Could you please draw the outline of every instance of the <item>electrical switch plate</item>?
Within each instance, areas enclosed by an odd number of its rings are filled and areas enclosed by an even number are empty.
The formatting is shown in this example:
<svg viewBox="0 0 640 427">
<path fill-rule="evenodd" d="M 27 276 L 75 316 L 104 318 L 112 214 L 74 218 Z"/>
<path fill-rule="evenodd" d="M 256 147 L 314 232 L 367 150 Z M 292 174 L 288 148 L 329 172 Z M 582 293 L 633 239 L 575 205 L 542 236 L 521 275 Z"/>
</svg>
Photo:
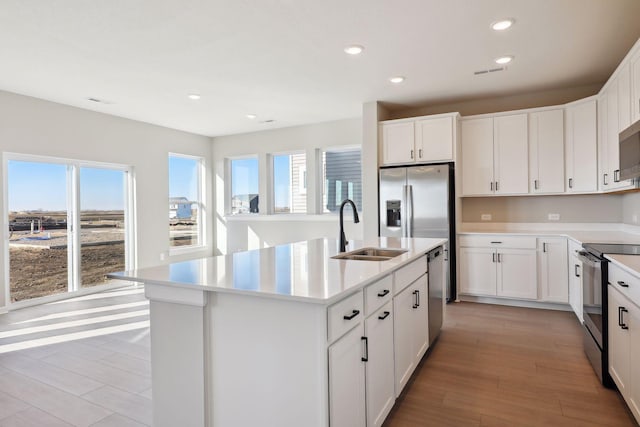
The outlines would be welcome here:
<svg viewBox="0 0 640 427">
<path fill-rule="evenodd" d="M 638 223 L 638 216 L 637 214 L 633 214 L 632 217 L 632 222 L 634 223 Z"/>
<path fill-rule="evenodd" d="M 492 215 L 490 214 L 481 214 L 481 220 L 484 221 L 491 221 L 492 219 Z"/>
<path fill-rule="evenodd" d="M 561 220 L 560 219 L 560 214 L 549 213 L 548 216 L 548 220 L 555 221 Z"/>
</svg>

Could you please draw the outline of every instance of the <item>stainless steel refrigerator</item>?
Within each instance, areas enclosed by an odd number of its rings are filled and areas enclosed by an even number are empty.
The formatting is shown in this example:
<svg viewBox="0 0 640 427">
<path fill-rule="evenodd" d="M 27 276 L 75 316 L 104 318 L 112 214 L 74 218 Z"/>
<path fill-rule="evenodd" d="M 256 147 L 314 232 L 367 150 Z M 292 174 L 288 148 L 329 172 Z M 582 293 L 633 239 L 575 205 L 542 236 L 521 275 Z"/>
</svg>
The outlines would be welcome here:
<svg viewBox="0 0 640 427">
<path fill-rule="evenodd" d="M 450 239 L 444 250 L 444 284 L 448 301 L 456 299 L 455 236 L 454 171 L 452 163 L 402 167 L 386 167 L 379 170 L 379 235 L 385 237 L 437 237 Z"/>
</svg>

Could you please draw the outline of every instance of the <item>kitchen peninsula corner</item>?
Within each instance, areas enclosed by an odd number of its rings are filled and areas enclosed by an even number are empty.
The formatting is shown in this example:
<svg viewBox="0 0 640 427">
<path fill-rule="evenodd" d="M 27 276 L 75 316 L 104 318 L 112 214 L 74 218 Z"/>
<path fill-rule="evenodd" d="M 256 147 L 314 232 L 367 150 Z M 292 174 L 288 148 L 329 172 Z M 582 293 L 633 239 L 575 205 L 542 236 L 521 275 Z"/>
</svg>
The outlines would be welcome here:
<svg viewBox="0 0 640 427">
<path fill-rule="evenodd" d="M 219 426 L 250 425 L 275 426 L 381 425 L 404 385 L 429 346 L 427 255 L 447 242 L 444 238 L 379 238 L 366 241 L 351 241 L 348 248 L 379 247 L 405 249 L 402 254 L 384 261 L 336 260 L 338 245 L 335 239 L 320 239 L 118 273 L 111 277 L 144 283 L 151 314 L 151 355 L 153 390 L 153 426 Z M 394 355 L 402 355 L 403 366 L 394 365 Z"/>
</svg>

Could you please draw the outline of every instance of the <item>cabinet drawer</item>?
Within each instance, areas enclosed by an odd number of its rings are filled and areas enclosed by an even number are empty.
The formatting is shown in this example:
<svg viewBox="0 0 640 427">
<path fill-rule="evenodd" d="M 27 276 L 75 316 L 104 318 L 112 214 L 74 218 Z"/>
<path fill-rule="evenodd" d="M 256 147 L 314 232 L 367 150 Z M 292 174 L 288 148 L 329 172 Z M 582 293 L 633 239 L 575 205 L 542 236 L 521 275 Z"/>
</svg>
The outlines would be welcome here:
<svg viewBox="0 0 640 427">
<path fill-rule="evenodd" d="M 640 279 L 610 262 L 608 275 L 609 283 L 635 304 L 640 306 Z"/>
<path fill-rule="evenodd" d="M 368 316 L 388 301 L 392 300 L 392 283 L 393 285 L 392 275 L 389 275 L 366 287 L 364 292 L 365 304 L 365 316 Z"/>
<path fill-rule="evenodd" d="M 536 249 L 536 236 L 517 236 L 495 235 L 459 235 L 459 241 L 460 247 L 487 247 L 504 248 L 527 249 Z"/>
<path fill-rule="evenodd" d="M 360 291 L 333 305 L 328 308 L 328 341 L 331 342 L 338 338 L 360 322 L 363 317 L 363 293 Z"/>
<path fill-rule="evenodd" d="M 394 272 L 394 295 L 401 291 L 421 276 L 427 272 L 427 258 L 426 255 Z"/>
</svg>

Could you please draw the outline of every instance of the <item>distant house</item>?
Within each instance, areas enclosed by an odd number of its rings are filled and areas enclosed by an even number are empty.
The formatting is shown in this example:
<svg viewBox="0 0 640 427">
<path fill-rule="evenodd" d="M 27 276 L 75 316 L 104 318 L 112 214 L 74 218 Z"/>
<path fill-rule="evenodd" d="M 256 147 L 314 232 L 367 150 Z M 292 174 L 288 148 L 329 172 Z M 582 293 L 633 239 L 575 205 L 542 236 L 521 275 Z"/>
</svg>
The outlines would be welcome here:
<svg viewBox="0 0 640 427">
<path fill-rule="evenodd" d="M 231 214 L 252 213 L 258 213 L 259 211 L 258 202 L 259 204 L 259 196 L 256 194 L 241 194 L 232 196 L 231 203 Z"/>
<path fill-rule="evenodd" d="M 172 197 L 169 201 L 169 219 L 184 219 L 191 218 L 192 214 L 191 209 L 191 202 L 185 197 Z"/>
</svg>

